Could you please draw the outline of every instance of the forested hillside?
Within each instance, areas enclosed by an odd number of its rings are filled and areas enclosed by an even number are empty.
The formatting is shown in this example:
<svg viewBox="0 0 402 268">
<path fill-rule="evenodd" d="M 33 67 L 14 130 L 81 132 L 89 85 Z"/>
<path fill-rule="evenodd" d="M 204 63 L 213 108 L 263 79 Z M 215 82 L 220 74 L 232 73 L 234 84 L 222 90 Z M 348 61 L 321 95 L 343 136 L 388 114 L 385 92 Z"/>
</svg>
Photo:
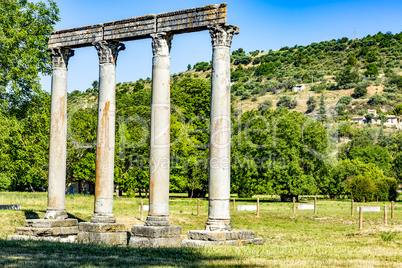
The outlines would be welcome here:
<svg viewBox="0 0 402 268">
<path fill-rule="evenodd" d="M 241 48 L 232 52 L 232 192 L 242 197 L 248 197 L 258 193 L 281 195 L 282 199 L 303 194 L 322 194 L 336 198 L 350 193 L 358 201 L 364 199 L 393 200 L 397 198 L 397 180 L 402 181 L 402 132 L 382 125 L 367 124 L 363 126 L 350 123 L 350 117 L 367 114 L 367 109 L 376 109 L 378 116 L 389 114 L 402 115 L 402 78 L 401 74 L 402 44 L 402 34 L 380 33 L 359 40 L 338 39 L 302 46 L 285 47 L 277 51 L 254 51 L 247 53 Z M 172 111 L 171 122 L 171 191 L 188 192 L 190 197 L 203 196 L 207 193 L 210 90 L 210 62 L 189 63 L 187 71 L 172 75 L 171 96 Z M 27 111 L 22 118 L 4 108 L 0 114 L 0 190 L 47 190 L 47 171 L 49 120 L 49 94 L 42 92 L 26 107 Z M 118 83 L 116 93 L 117 110 L 115 184 L 130 196 L 134 191 L 147 192 L 149 177 L 148 161 L 151 89 L 151 78 L 134 82 Z M 98 87 L 95 81 L 86 91 L 75 90 L 68 95 L 69 106 L 68 181 L 95 181 L 95 153 Z M 291 90 L 297 84 L 305 84 L 306 88 L 298 93 Z"/>
</svg>

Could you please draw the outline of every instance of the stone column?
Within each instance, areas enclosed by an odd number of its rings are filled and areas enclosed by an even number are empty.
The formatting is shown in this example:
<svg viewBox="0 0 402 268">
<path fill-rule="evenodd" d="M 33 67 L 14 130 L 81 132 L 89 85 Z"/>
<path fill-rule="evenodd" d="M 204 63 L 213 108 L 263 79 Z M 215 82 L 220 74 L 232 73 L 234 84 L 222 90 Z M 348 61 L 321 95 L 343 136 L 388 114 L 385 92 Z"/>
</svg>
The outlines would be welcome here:
<svg viewBox="0 0 402 268">
<path fill-rule="evenodd" d="M 118 52 L 126 48 L 123 44 L 116 42 L 111 42 L 101 41 L 95 44 L 99 58 L 99 85 L 98 108 L 97 142 L 95 194 L 94 215 L 90 222 L 95 223 L 113 223 L 116 221 L 113 215 L 114 172 L 115 136 L 115 98 L 116 76 L 116 63 Z"/>
<path fill-rule="evenodd" d="M 170 162 L 170 53 L 171 42 L 174 35 L 163 33 L 151 34 L 152 40 L 153 57 L 152 72 L 152 89 L 151 112 L 151 128 L 150 151 L 150 180 L 149 213 L 144 225 L 170 225 L 169 216 L 169 184 Z"/>
<path fill-rule="evenodd" d="M 170 160 L 170 58 L 169 53 L 173 35 L 164 33 L 151 34 L 152 39 L 153 57 L 152 82 L 151 124 L 150 157 L 150 187 L 149 212 L 144 226 L 136 225 L 131 228 L 131 235 L 129 245 L 135 247 L 179 247 L 181 242 L 180 236 L 182 227 L 171 225 L 169 218 L 169 182 Z"/>
<path fill-rule="evenodd" d="M 65 193 L 66 175 L 67 119 L 67 67 L 69 58 L 74 55 L 74 51 L 66 48 L 51 49 L 52 71 L 51 100 L 50 144 L 49 145 L 49 162 L 48 185 L 48 205 L 44 219 L 64 219 L 68 218 L 65 207 Z"/>
<path fill-rule="evenodd" d="M 211 91 L 210 133 L 210 163 L 209 186 L 209 210 L 206 230 L 214 231 L 217 230 L 231 230 L 230 210 L 229 206 L 230 196 L 230 166 L 231 116 L 230 63 L 230 50 L 232 39 L 234 34 L 238 34 L 238 29 L 236 26 L 218 25 L 210 28 L 213 49 L 211 82 L 212 86 Z"/>
</svg>

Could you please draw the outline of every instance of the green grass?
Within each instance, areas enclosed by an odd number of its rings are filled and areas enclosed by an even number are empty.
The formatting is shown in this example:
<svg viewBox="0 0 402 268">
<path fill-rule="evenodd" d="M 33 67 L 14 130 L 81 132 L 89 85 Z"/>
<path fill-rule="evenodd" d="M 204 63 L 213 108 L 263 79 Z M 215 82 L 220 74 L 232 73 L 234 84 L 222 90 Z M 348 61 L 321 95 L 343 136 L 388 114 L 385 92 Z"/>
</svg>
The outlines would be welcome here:
<svg viewBox="0 0 402 268">
<path fill-rule="evenodd" d="M 266 242 L 261 246 L 181 248 L 159 249 L 114 247 L 96 245 L 64 244 L 45 242 L 19 241 L 5 241 L 7 235 L 14 233 L 14 228 L 23 225 L 26 218 L 43 218 L 46 208 L 46 193 L 0 193 L 1 204 L 22 204 L 22 211 L 0 210 L 0 266 L 13 267 L 60 267 L 129 266 L 163 267 L 170 266 L 193 267 L 254 267 L 258 266 L 303 267 L 398 267 L 402 261 L 402 203 L 395 203 L 395 218 L 391 219 L 390 202 L 378 202 L 367 203 L 363 205 L 388 206 L 388 225 L 384 227 L 383 212 L 364 212 L 363 231 L 358 231 L 358 214 L 355 210 L 354 217 L 350 216 L 350 202 L 346 201 L 318 200 L 317 216 L 312 210 L 298 211 L 293 215 L 292 203 L 267 202 L 275 198 L 260 196 L 260 217 L 256 218 L 254 212 L 233 211 L 231 202 L 232 223 L 235 229 L 247 229 L 255 231 L 257 237 L 263 237 Z M 201 200 L 201 216 L 197 217 L 197 200 L 185 198 L 181 195 L 172 194 L 170 205 L 170 216 L 173 224 L 183 226 L 182 239 L 189 230 L 203 229 L 207 218 L 208 202 L 205 198 Z M 114 198 L 114 214 L 118 221 L 126 224 L 127 230 L 133 225 L 142 224 L 139 217 L 140 198 Z M 93 196 L 67 195 L 66 205 L 69 215 L 83 221 L 89 221 L 93 212 Z M 253 200 L 244 200 L 236 199 L 236 205 L 255 204 Z M 148 204 L 148 200 L 143 198 L 144 204 Z M 361 204 L 355 202 L 355 208 Z"/>
</svg>

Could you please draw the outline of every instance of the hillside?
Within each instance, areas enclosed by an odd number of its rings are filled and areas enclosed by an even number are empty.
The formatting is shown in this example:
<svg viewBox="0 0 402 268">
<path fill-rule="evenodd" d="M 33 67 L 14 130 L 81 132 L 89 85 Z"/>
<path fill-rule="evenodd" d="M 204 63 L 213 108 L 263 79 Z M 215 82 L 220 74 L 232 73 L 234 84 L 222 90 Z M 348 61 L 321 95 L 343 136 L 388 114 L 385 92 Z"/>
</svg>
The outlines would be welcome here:
<svg viewBox="0 0 402 268">
<path fill-rule="evenodd" d="M 279 50 L 266 52 L 257 50 L 247 53 L 241 48 L 233 51 L 231 56 L 232 72 L 232 100 L 237 113 L 242 113 L 248 110 L 257 109 L 259 105 L 267 105 L 274 109 L 278 106 L 278 102 L 282 98 L 281 106 L 312 115 L 316 114 L 320 96 L 324 93 L 327 110 L 334 116 L 346 115 L 348 117 L 365 114 L 368 109 L 377 109 L 379 113 L 389 114 L 402 99 L 401 90 L 401 83 L 402 33 L 394 35 L 390 33 L 382 34 L 381 32 L 375 35 L 355 40 L 349 40 L 345 37 L 337 40 L 325 41 L 304 46 L 283 47 Z M 185 77 L 190 77 L 210 80 L 210 62 L 197 62 L 192 67 L 189 63 L 187 71 L 172 75 L 172 83 L 178 82 Z M 92 88 L 81 94 L 77 90 L 69 95 L 72 97 L 81 95 L 85 101 L 89 101 L 88 96 L 96 97 Z M 135 82 L 118 84 L 117 91 L 123 91 L 129 93 L 134 88 Z M 343 96 L 352 96 L 355 101 L 350 101 L 348 105 L 339 105 L 339 99 Z M 303 84 L 307 87 L 300 92 L 293 92 L 292 88 L 297 84 Z M 139 80 L 147 88 L 151 87 L 151 78 Z M 355 94 L 355 87 L 362 89 L 363 93 Z M 309 106 L 308 99 L 317 104 Z"/>
</svg>

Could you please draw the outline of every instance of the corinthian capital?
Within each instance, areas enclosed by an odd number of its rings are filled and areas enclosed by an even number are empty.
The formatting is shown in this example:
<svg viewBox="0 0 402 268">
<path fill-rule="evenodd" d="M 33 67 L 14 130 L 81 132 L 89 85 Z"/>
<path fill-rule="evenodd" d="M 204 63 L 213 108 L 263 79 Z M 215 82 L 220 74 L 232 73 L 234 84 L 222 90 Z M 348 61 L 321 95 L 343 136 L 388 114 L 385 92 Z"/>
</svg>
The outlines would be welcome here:
<svg viewBox="0 0 402 268">
<path fill-rule="evenodd" d="M 98 42 L 93 44 L 95 47 L 98 53 L 99 61 L 100 64 L 107 63 L 112 63 L 116 64 L 118 55 L 120 51 L 125 50 L 125 45 L 121 43 L 113 41 L 108 42 L 106 41 L 100 41 Z"/>
<path fill-rule="evenodd" d="M 173 38 L 173 34 L 167 33 L 158 33 L 154 34 L 151 34 L 152 39 L 152 43 L 153 55 L 156 56 L 160 56 L 164 55 L 165 56 L 169 56 L 169 54 L 171 47 L 171 43 Z"/>
<path fill-rule="evenodd" d="M 50 50 L 50 55 L 52 64 L 52 68 L 67 68 L 69 59 L 70 57 L 74 56 L 74 50 L 72 50 L 68 48 L 55 48 Z"/>
<path fill-rule="evenodd" d="M 212 46 L 225 46 L 230 47 L 231 45 L 232 39 L 234 35 L 239 33 L 239 28 L 233 25 L 215 25 L 217 26 L 213 26 L 209 27 L 209 31 L 212 39 Z"/>
</svg>

